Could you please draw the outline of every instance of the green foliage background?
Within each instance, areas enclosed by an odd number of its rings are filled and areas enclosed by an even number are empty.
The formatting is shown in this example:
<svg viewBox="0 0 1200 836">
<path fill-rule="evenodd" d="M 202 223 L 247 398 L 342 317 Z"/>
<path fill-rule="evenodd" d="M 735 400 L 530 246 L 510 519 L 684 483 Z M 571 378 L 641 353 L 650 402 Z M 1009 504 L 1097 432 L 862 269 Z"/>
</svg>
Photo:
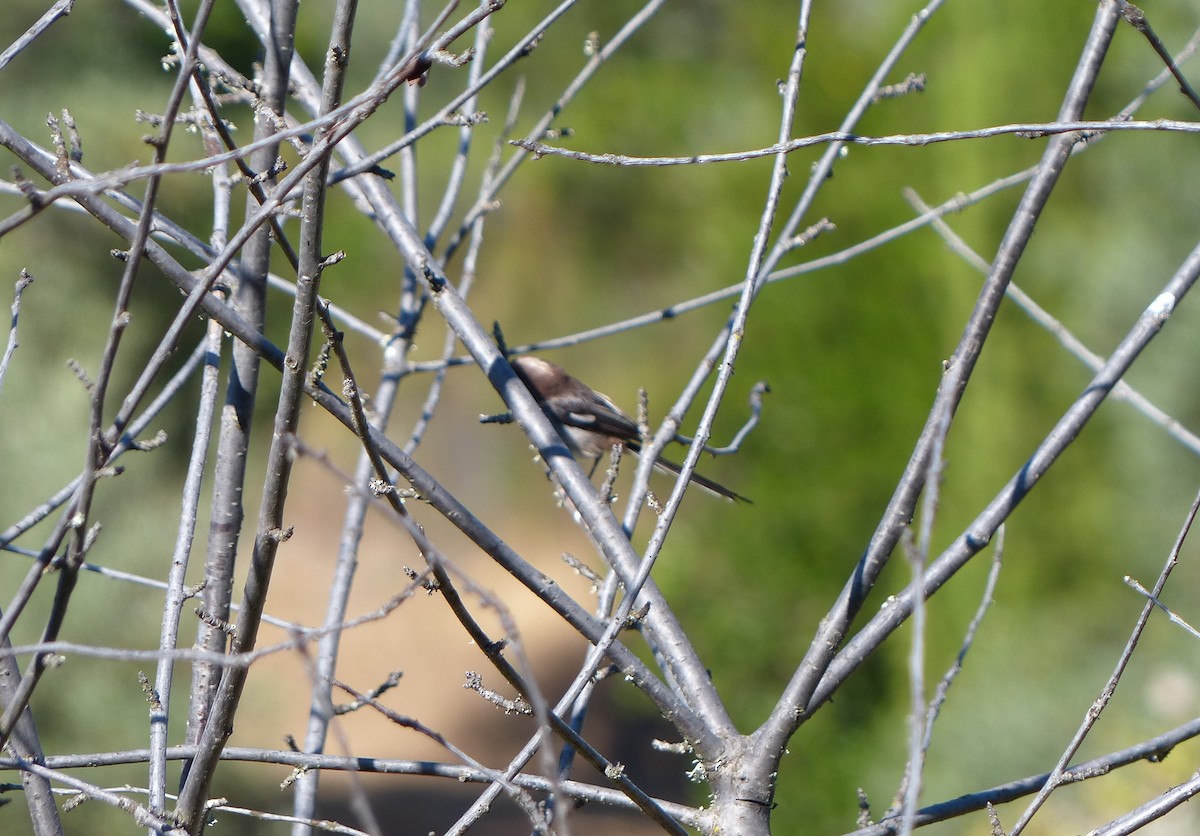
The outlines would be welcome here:
<svg viewBox="0 0 1200 836">
<path fill-rule="evenodd" d="M 759 378 L 772 383 L 763 422 L 738 456 L 705 467 L 755 500 L 751 507 L 717 508 L 692 498 L 659 567 L 666 586 L 744 731 L 763 721 L 865 545 L 902 471 L 981 281 L 926 228 L 839 266 L 770 286 L 752 317 L 717 441 L 743 421 L 742 397 Z M 996 600 L 935 732 L 924 799 L 932 802 L 1049 769 L 1108 675 L 1142 602 L 1120 582 L 1125 573 L 1150 584 L 1175 536 L 1200 474 L 1197 459 L 1122 403 L 1108 404 L 1010 523 Z M 501 320 L 511 343 L 554 337 L 680 301 L 741 280 L 767 184 L 770 162 L 626 170 L 549 158 L 525 164 L 491 220 L 473 304 L 481 321 Z M 776 139 L 779 99 L 776 85 L 793 47 L 795 13 L 787 3 L 670 3 L 561 116 L 573 148 L 643 155 L 703 153 L 766 146 Z M 1069 166 L 1015 279 L 1099 354 L 1110 350 L 1196 242 L 1200 158 L 1191 135 L 1117 133 L 1093 144 Z M 0 279 L 9 286 L 22 266 L 37 275 L 21 319 L 21 347 L 0 399 L 0 525 L 7 525 L 79 469 L 88 403 L 61 358 L 95 362 L 121 266 L 106 254 L 116 243 L 80 218 L 56 211 L 0 241 Z M 1053 119 L 1094 12 L 1094 4 L 947 3 L 900 64 L 901 73 L 925 73 L 926 91 L 875 105 L 857 130 L 879 136 Z M 97 171 L 149 158 L 133 111 L 160 109 L 172 76 L 155 69 L 166 50 L 163 36 L 121 3 L 83 3 L 0 75 L 0 117 L 45 143 L 44 114 L 70 107 L 85 139 L 85 164 Z M 948 543 L 1022 464 L 1091 375 L 1021 313 L 1005 307 L 951 433 L 935 546 Z M 853 829 L 859 786 L 879 814 L 890 801 L 904 769 L 908 630 L 902 630 L 794 741 L 780 777 L 775 833 L 833 833 Z M 794 264 L 829 254 L 913 217 L 902 187 L 935 204 L 1036 163 L 1044 141 L 1008 137 L 916 147 L 850 147 L 815 208 L 837 225 L 792 258 Z M 795 134 L 832 131 L 918 5 L 850 0 L 816 5 Z M 661 413 L 685 380 L 729 309 L 725 302 L 675 320 L 557 353 L 553 358 L 630 408 L 643 385 Z M 1086 755 L 1129 745 L 1195 714 L 1195 643 L 1156 622 Z M 117 519 L 100 560 L 152 575 L 170 549 L 186 443 L 132 462 L 123 490 L 101 492 L 101 516 Z M 38 692 L 49 747 L 117 748 L 145 717 L 128 695 L 129 675 Z M 612 1 L 575 8 L 520 67 L 529 84 L 519 131 L 554 100 L 579 65 L 587 32 L 606 38 L 637 4 Z M 328 245 L 351 252 L 352 272 L 328 292 L 366 318 L 394 306 L 402 264 L 345 201 L 332 211 Z M 1196 769 L 1192 745 L 1162 763 L 1061 792 L 1046 816 L 1062 832 L 1083 831 L 1159 792 Z M 1136 368 L 1131 381 L 1187 427 L 1200 427 L 1195 377 L 1197 315 L 1186 302 Z M 930 603 L 929 677 L 949 666 L 981 593 L 989 551 Z M 1113 115 L 1162 67 L 1142 38 L 1122 27 L 1088 112 L 1093 119 Z M 132 633 L 151 636 L 159 615 L 142 593 L 100 581 L 85 585 L 72 625 L 121 622 Z M 993 254 L 1020 194 L 1019 186 L 948 220 L 987 259 Z M 400 13 L 388 3 L 367 3 L 361 11 L 351 90 L 369 81 Z M 175 303 L 154 278 L 141 282 L 125 373 L 134 374 Z M 472 465 L 491 469 L 478 498 L 508 514 L 498 484 L 521 477 L 526 492 L 543 490 L 533 467 L 510 476 L 521 450 L 481 450 Z M 259 55 L 231 3 L 222 5 L 205 39 L 246 72 Z M 1169 48 L 1178 49 L 1200 20 L 1194 3 L 1167 2 L 1147 10 Z M 208 184 L 195 177 L 168 185 L 167 212 L 204 230 Z M 447 132 L 421 144 L 422 198 L 431 209 L 456 140 Z M 514 1 L 497 17 L 496 56 L 550 6 Z M 304 4 L 299 51 L 319 67 L 330 4 Z M 1194 618 L 1195 548 L 1187 547 L 1169 601 Z M 1170 84 L 1152 97 L 1137 118 L 1196 118 Z M 0 20 L 0 43 L 8 44 L 46 4 L 15 0 Z M 401 132 L 398 96 L 362 132 L 368 145 L 381 145 Z M 793 154 L 787 196 L 796 199 L 821 148 Z M 453 410 L 479 412 L 478 381 L 459 371 Z M 488 93 L 486 141 L 496 134 L 511 78 Z M 908 581 L 900 560 L 881 581 L 866 615 Z M 188 403 L 160 421 L 174 438 L 190 438 Z M 0 589 L 11 589 L 28 565 L 11 555 L 0 560 Z M 436 67 L 426 100 L 462 83 L 460 73 Z M 79 699 L 94 700 L 104 722 L 77 729 Z M 934 833 L 984 833 L 981 817 L 932 829 Z M 440 326 L 428 322 L 419 358 L 437 356 Z M 178 158 L 199 153 L 193 141 L 179 137 Z M 233 115 L 245 140 L 251 127 L 245 112 Z M 258 398 L 265 417 L 274 404 L 269 390 Z M 6 216 L 21 204 L 1 197 Z"/>
</svg>

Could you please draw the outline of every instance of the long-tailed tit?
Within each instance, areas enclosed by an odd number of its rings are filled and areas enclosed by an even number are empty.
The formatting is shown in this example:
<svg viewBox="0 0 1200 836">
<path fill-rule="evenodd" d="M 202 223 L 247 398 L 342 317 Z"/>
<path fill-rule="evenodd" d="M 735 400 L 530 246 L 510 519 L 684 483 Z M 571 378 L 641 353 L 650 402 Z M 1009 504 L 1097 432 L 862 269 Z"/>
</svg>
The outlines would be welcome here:
<svg viewBox="0 0 1200 836">
<path fill-rule="evenodd" d="M 596 462 L 617 444 L 637 454 L 641 454 L 641 437 L 636 423 L 606 396 L 594 390 L 555 364 L 534 356 L 520 356 L 510 360 L 515 371 L 537 401 L 572 453 Z M 748 502 L 746 498 L 720 484 L 693 472 L 689 481 L 715 494 L 732 500 Z M 677 475 L 681 470 L 679 465 L 660 457 L 655 460 L 655 468 Z"/>
</svg>

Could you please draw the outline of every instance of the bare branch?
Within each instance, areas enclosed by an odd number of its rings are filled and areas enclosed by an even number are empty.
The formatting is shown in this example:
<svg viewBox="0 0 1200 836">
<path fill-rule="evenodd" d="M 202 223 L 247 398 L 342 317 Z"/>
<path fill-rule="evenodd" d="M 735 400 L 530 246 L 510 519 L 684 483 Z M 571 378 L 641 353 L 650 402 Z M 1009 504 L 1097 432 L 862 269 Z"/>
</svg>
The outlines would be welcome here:
<svg viewBox="0 0 1200 836">
<path fill-rule="evenodd" d="M 512 144 L 531 154 L 536 159 L 545 156 L 562 157 L 581 162 L 624 167 L 701 165 L 716 163 L 739 162 L 780 155 L 820 145 L 904 146 L 921 147 L 933 144 L 1011 135 L 1026 139 L 1037 139 L 1068 134 L 1079 134 L 1073 141 L 1086 141 L 1095 136 L 1118 131 L 1157 131 L 1190 134 L 1200 132 L 1200 123 L 1161 119 L 1146 121 L 1085 121 L 1075 120 L 1045 123 L 1020 123 L 957 131 L 871 137 L 842 131 L 835 131 L 786 141 L 762 148 L 729 153 L 672 157 L 641 157 L 609 153 L 595 154 L 565 149 L 529 140 L 512 140 Z"/>
</svg>

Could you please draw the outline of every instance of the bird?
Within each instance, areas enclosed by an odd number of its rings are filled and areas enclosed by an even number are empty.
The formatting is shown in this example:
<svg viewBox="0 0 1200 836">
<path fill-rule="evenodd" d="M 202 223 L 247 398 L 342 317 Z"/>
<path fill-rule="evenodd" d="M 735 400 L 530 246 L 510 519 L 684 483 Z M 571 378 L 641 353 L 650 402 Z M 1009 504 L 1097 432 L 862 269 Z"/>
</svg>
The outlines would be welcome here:
<svg viewBox="0 0 1200 836">
<path fill-rule="evenodd" d="M 511 365 L 573 454 L 593 461 L 593 468 L 600 458 L 618 445 L 638 455 L 642 453 L 641 436 L 637 424 L 609 398 L 571 375 L 558 365 L 532 354 L 510 358 Z M 747 498 L 693 471 L 689 481 L 714 494 L 736 502 L 751 502 Z M 655 461 L 655 468 L 676 475 L 680 474 L 681 466 L 659 456 Z"/>
</svg>

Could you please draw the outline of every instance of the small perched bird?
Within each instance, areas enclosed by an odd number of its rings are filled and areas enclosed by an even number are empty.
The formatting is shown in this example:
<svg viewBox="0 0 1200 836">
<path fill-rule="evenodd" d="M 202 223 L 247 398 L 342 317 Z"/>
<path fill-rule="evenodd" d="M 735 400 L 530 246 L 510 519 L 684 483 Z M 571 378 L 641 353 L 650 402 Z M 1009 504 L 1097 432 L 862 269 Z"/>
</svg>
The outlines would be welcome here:
<svg viewBox="0 0 1200 836">
<path fill-rule="evenodd" d="M 606 396 L 592 389 L 557 365 L 537 357 L 527 355 L 509 359 L 513 368 L 542 408 L 572 453 L 596 462 L 617 444 L 637 454 L 641 453 L 641 437 L 636 423 Z M 750 502 L 745 498 L 720 484 L 693 472 L 689 481 L 715 494 L 735 501 Z M 655 468 L 677 475 L 682 471 L 679 465 L 660 457 L 655 460 Z"/>
</svg>

